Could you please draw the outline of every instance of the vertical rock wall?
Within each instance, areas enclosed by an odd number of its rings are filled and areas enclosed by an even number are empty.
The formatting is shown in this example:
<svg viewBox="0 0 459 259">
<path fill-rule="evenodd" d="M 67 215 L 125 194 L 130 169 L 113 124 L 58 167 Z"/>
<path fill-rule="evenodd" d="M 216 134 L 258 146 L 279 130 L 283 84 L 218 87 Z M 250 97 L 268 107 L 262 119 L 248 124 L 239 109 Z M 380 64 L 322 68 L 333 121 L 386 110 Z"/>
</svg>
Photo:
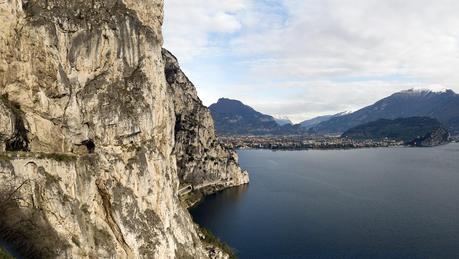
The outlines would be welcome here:
<svg viewBox="0 0 459 259">
<path fill-rule="evenodd" d="M 163 58 L 165 62 L 165 74 L 171 96 L 174 96 L 175 126 L 175 137 L 176 141 L 175 152 L 177 159 L 178 171 L 182 189 L 189 185 L 192 191 L 201 191 L 205 193 L 212 193 L 230 187 L 248 183 L 249 179 L 248 174 L 239 167 L 237 154 L 233 151 L 227 149 L 219 142 L 215 134 L 214 124 L 209 110 L 202 103 L 198 96 L 195 88 L 180 68 L 177 60 L 168 50 L 163 50 Z"/>
<path fill-rule="evenodd" d="M 0 228 L 3 238 L 39 258 L 204 258 L 209 256 L 187 211 L 179 199 L 179 182 L 197 185 L 218 182 L 223 187 L 246 183 L 249 178 L 238 168 L 235 154 L 223 149 L 215 142 L 211 118 L 198 100 L 192 84 L 179 90 L 170 86 L 165 79 L 161 32 L 163 0 L 134 1 L 128 0 L 7 0 L 0 3 L 0 170 L 0 210 L 7 212 L 0 215 Z M 189 98 L 184 96 L 191 96 L 198 111 L 195 115 L 187 110 Z M 197 159 L 196 166 L 207 170 L 184 167 L 190 157 Z M 203 130 L 179 126 L 196 123 L 203 125 Z M 214 167 L 205 160 L 207 156 L 219 159 Z M 188 129 L 195 132 L 198 137 L 185 134 Z M 197 152 L 190 155 L 182 152 Z"/>
</svg>

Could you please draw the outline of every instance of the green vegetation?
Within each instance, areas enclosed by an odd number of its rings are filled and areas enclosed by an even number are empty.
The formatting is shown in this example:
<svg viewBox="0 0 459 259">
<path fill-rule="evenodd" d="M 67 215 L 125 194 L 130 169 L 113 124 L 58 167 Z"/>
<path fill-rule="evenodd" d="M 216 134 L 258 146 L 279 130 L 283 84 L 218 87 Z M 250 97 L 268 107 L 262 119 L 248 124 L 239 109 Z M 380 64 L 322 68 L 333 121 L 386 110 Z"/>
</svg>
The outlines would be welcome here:
<svg viewBox="0 0 459 259">
<path fill-rule="evenodd" d="M 203 238 L 201 238 L 203 242 L 213 246 L 217 247 L 229 255 L 231 259 L 236 259 L 237 257 L 234 251 L 230 246 L 223 242 L 217 237 L 209 230 L 201 227 L 200 231 L 203 236 Z"/>
<path fill-rule="evenodd" d="M 7 252 L 0 247 L 0 259 L 12 259 L 15 257 L 13 257 L 7 253 Z"/>
<path fill-rule="evenodd" d="M 0 159 L 3 160 L 10 160 L 18 158 L 26 158 L 47 159 L 54 160 L 58 162 L 73 162 L 77 160 L 78 156 L 74 154 L 64 153 L 53 153 L 35 152 L 13 151 L 9 151 L 7 152 L 1 152 L 0 155 Z"/>
<path fill-rule="evenodd" d="M 38 158 L 45 159 L 51 159 L 60 162 L 71 162 L 76 161 L 77 157 L 77 156 L 73 154 L 59 153 L 39 153 L 38 156 Z"/>
<path fill-rule="evenodd" d="M 6 147 L 5 145 L 6 150 L 11 151 L 29 151 L 29 142 L 27 134 L 27 130 L 24 124 L 24 114 L 21 110 L 19 103 L 9 100 L 7 93 L 0 98 L 0 103 L 4 105 L 13 115 L 15 132 L 12 138 L 5 141 Z"/>
<path fill-rule="evenodd" d="M 443 128 L 442 124 L 438 120 L 425 117 L 412 117 L 408 118 L 401 118 L 393 120 L 383 119 L 360 125 L 345 132 L 342 136 L 353 139 L 367 139 L 380 140 L 386 138 L 407 143 L 419 138 L 425 137 L 430 134 L 435 130 Z"/>
</svg>

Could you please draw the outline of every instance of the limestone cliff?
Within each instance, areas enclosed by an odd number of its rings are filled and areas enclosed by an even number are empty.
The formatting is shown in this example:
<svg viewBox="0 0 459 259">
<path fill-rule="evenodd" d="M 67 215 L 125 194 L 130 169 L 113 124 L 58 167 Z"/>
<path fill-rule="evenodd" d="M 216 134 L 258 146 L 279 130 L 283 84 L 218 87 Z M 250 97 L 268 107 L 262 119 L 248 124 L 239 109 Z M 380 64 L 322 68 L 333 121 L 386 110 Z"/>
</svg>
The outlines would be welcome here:
<svg viewBox="0 0 459 259">
<path fill-rule="evenodd" d="M 197 97 L 195 89 L 179 69 L 171 55 L 162 52 L 162 0 L 21 0 L 0 1 L 0 152 L 0 229 L 1 237 L 28 254 L 40 258 L 186 258 L 225 257 L 223 253 L 203 244 L 189 215 L 179 198 L 179 187 L 190 184 L 197 189 L 208 185 L 215 190 L 248 182 L 247 174 L 239 169 L 236 155 L 225 149 L 216 141 L 210 116 Z"/>
<path fill-rule="evenodd" d="M 176 143 L 175 150 L 182 193 L 189 191 L 192 193 L 201 192 L 206 194 L 215 192 L 230 187 L 248 183 L 248 173 L 242 171 L 237 163 L 238 158 L 236 153 L 225 148 L 217 139 L 212 118 L 209 109 L 203 105 L 198 96 L 195 88 L 180 68 L 177 60 L 168 50 L 163 50 L 163 58 L 165 62 L 165 74 L 167 82 L 169 86 L 170 95 L 174 96 L 175 125 L 175 135 Z"/>
</svg>

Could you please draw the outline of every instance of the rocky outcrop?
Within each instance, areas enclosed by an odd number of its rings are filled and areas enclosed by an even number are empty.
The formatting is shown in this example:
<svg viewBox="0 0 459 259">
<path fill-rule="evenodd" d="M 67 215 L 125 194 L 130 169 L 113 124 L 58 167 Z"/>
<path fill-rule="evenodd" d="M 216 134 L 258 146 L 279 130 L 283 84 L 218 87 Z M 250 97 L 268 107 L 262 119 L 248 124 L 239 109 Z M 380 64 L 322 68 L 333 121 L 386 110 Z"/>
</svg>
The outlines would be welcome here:
<svg viewBox="0 0 459 259">
<path fill-rule="evenodd" d="M 177 60 L 168 50 L 163 50 L 163 58 L 165 62 L 165 74 L 170 93 L 174 97 L 175 125 L 175 139 L 176 141 L 175 150 L 181 187 L 185 189 L 188 184 L 193 192 L 201 191 L 207 194 L 212 193 L 230 187 L 248 183 L 249 179 L 247 172 L 242 171 L 237 163 L 238 159 L 237 154 L 233 151 L 227 149 L 219 142 L 215 134 L 214 124 L 209 110 L 202 103 L 198 96 L 195 88 L 180 68 Z"/>
<path fill-rule="evenodd" d="M 181 85 L 179 78 L 185 75 L 175 74 L 178 84 L 167 84 L 164 71 L 169 79 L 170 71 L 163 62 L 161 27 L 163 13 L 161 0 L 138 1 L 126 0 L 46 0 L 7 0 L 0 3 L 0 149 L 0 210 L 7 212 L 0 215 L 0 237 L 36 258 L 205 258 L 211 255 L 225 257 L 226 255 L 203 243 L 189 214 L 179 198 L 180 184 L 192 183 L 194 187 L 210 184 L 218 189 L 248 182 L 247 175 L 238 168 L 236 155 L 220 146 L 213 135 L 212 121 L 201 104 L 192 85 Z M 216 159 L 213 163 L 207 162 L 206 157 Z M 197 152 L 184 155 L 183 152 Z"/>
<path fill-rule="evenodd" d="M 433 130 L 429 133 L 424 136 L 416 138 L 415 140 L 414 140 L 407 144 L 411 146 L 422 147 L 432 147 L 449 143 L 449 137 L 450 135 L 448 131 L 444 128 L 438 128 Z"/>
</svg>

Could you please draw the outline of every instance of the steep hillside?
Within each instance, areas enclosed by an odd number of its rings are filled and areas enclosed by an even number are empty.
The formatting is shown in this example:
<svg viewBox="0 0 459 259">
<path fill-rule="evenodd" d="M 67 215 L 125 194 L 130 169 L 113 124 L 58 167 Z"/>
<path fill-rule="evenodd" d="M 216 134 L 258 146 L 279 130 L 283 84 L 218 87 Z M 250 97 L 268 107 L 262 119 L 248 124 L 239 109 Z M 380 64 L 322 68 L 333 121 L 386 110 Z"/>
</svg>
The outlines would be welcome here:
<svg viewBox="0 0 459 259">
<path fill-rule="evenodd" d="M 163 61 L 161 27 L 163 15 L 163 0 L 98 0 L 92 1 L 40 0 L 0 2 L 0 177 L 0 237 L 27 256 L 37 258 L 187 258 L 227 257 L 220 250 L 202 241 L 195 225 L 180 198 L 180 187 L 191 182 L 191 188 L 209 184 L 211 191 L 248 182 L 247 174 L 240 170 L 234 153 L 224 149 L 216 142 L 207 110 L 201 105 L 191 84 L 176 86 L 184 78 L 181 73 L 171 76 L 170 61 Z"/>
<path fill-rule="evenodd" d="M 346 131 L 342 136 L 343 137 L 355 139 L 368 139 L 379 140 L 387 138 L 398 141 L 402 141 L 406 144 L 420 146 L 433 146 L 447 143 L 449 135 L 448 132 L 438 120 L 426 117 L 411 117 L 407 118 L 401 118 L 393 120 L 383 119 L 357 126 Z"/>
<path fill-rule="evenodd" d="M 214 124 L 209 109 L 203 105 L 197 94 L 195 87 L 181 70 L 177 60 L 169 51 L 163 49 L 163 58 L 165 62 L 165 73 L 171 95 L 174 96 L 175 126 L 175 137 L 176 141 L 175 152 L 177 160 L 179 178 L 183 186 L 189 185 L 193 185 L 193 191 L 201 191 L 205 193 L 211 193 L 229 187 L 248 183 L 248 173 L 242 171 L 237 163 L 238 159 L 237 154 L 233 151 L 231 151 L 221 145 L 217 139 L 215 133 Z"/>
<path fill-rule="evenodd" d="M 335 118 L 348 114 L 347 112 L 342 112 L 332 115 L 328 115 L 320 116 L 307 120 L 304 121 L 300 123 L 301 126 L 308 129 L 312 128 L 320 124 L 321 123 L 329 120 Z"/>
<path fill-rule="evenodd" d="M 278 125 L 282 126 L 290 124 L 293 125 L 294 123 L 287 117 L 280 116 L 278 117 L 273 117 L 275 121 Z"/>
<path fill-rule="evenodd" d="M 301 134 L 305 131 L 298 125 L 294 125 L 288 124 L 280 126 L 272 116 L 263 114 L 237 100 L 233 100 L 225 98 L 220 98 L 218 102 L 209 106 L 213 118 L 215 122 L 216 131 L 220 135 L 282 135 Z"/>
<path fill-rule="evenodd" d="M 450 90 L 439 92 L 435 92 L 427 90 L 407 90 L 392 95 L 379 101 L 374 104 L 353 113 L 335 118 L 329 120 L 321 123 L 314 128 L 315 131 L 321 133 L 339 133 L 361 124 L 381 119 L 391 119 L 421 116 L 438 119 L 442 123 L 452 132 L 459 132 L 459 95 Z"/>
</svg>

